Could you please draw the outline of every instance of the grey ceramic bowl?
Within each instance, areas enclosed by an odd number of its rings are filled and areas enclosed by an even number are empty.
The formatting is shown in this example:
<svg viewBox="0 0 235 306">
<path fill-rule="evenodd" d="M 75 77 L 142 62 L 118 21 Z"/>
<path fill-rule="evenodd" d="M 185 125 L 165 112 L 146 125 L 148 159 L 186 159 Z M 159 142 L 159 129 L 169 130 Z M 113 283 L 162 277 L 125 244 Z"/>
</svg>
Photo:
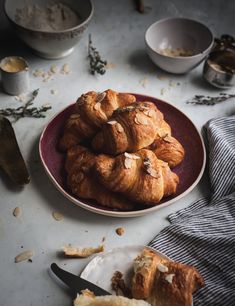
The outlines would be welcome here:
<svg viewBox="0 0 235 306">
<path fill-rule="evenodd" d="M 171 73 L 180 74 L 186 73 L 198 65 L 203 61 L 210 51 L 213 45 L 213 41 L 214 41 L 212 32 L 203 24 L 190 19 L 180 18 L 168 18 L 156 22 L 147 29 L 145 36 L 146 48 L 149 55 L 153 62 L 162 69 Z M 177 55 L 176 50 L 180 50 L 185 52 L 184 56 Z M 166 54 L 165 50 L 171 50 L 175 52 L 174 56 L 171 54 Z"/>
<path fill-rule="evenodd" d="M 36 30 L 31 28 L 25 27 L 21 25 L 15 21 L 16 9 L 22 9 L 30 5 L 37 5 L 40 7 L 45 7 L 50 3 L 46 0 L 5 0 L 4 8 L 7 16 L 16 33 L 25 43 L 27 45 L 33 49 L 39 56 L 50 59 L 55 59 L 63 57 L 68 55 L 72 53 L 76 44 L 77 44 L 81 37 L 84 31 L 92 17 L 94 8 L 90 0 L 63 0 L 62 2 L 78 14 L 79 18 L 79 23 L 75 27 L 64 30 L 58 31 L 46 31 Z M 55 0 L 51 3 L 62 3 L 59 0 Z"/>
</svg>

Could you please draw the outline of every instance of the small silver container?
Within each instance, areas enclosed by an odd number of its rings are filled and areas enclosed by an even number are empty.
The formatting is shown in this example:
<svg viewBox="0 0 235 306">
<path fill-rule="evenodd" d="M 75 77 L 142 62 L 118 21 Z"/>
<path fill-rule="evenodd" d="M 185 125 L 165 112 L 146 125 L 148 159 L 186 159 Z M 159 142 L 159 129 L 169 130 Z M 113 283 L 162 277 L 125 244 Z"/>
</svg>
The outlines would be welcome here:
<svg viewBox="0 0 235 306">
<path fill-rule="evenodd" d="M 24 58 L 16 56 L 9 56 L 11 57 L 6 57 L 0 61 L 0 67 L 2 78 L 2 82 L 3 88 L 5 92 L 11 95 L 18 95 L 22 93 L 27 92 L 29 89 L 29 68 L 28 64 Z"/>
<path fill-rule="evenodd" d="M 235 84 L 235 52 L 231 52 L 223 50 L 224 51 L 217 51 L 215 52 L 205 61 L 203 71 L 203 75 L 206 80 L 212 85 L 218 88 L 224 89 L 228 89 L 234 86 Z M 229 64 L 231 67 L 231 69 L 226 68 Z"/>
</svg>

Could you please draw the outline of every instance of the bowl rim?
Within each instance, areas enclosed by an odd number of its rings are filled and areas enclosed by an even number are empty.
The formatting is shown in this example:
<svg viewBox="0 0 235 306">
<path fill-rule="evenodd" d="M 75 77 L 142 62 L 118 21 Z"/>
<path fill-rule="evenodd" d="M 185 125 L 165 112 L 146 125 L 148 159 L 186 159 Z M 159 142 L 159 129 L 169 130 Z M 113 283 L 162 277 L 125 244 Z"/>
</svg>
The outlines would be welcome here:
<svg viewBox="0 0 235 306">
<path fill-rule="evenodd" d="M 173 59 L 182 59 L 180 60 L 187 59 L 192 59 L 204 54 L 206 55 L 208 52 L 212 47 L 214 43 L 214 36 L 211 30 L 203 23 L 199 21 L 193 19 L 181 17 L 169 17 L 167 18 L 161 19 L 151 24 L 147 29 L 145 33 L 145 42 L 148 47 L 155 53 L 164 58 Z M 207 30 L 211 37 L 210 41 L 207 48 L 203 50 L 203 51 L 190 56 L 170 56 L 159 53 L 157 50 L 153 49 L 149 42 L 147 38 L 148 35 L 150 30 L 156 25 L 170 20 L 180 20 L 193 22 L 198 24 L 202 26 Z"/>
<path fill-rule="evenodd" d="M 63 30 L 49 31 L 45 31 L 31 28 L 21 25 L 11 18 L 7 12 L 6 5 L 9 0 L 4 0 L 4 4 L 3 6 L 4 12 L 8 19 L 13 23 L 19 27 L 24 29 L 25 30 L 33 32 L 41 33 L 46 34 L 59 34 L 66 33 L 71 31 L 76 30 L 81 27 L 88 23 L 91 19 L 94 13 L 94 5 L 92 1 L 90 0 L 88 0 L 90 5 L 90 12 L 88 16 L 83 22 L 79 24 L 74 27 Z"/>
</svg>

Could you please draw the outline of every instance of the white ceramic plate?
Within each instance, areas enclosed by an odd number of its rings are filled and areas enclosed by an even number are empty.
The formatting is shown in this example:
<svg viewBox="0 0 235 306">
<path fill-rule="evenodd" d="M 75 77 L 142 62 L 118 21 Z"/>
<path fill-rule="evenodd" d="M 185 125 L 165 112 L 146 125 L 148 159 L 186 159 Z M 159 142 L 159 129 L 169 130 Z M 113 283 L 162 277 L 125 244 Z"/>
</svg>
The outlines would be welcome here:
<svg viewBox="0 0 235 306">
<path fill-rule="evenodd" d="M 141 252 L 147 246 L 133 245 L 131 246 L 126 246 L 115 248 L 94 257 L 88 264 L 83 271 L 80 276 L 85 279 L 93 283 L 111 293 L 115 294 L 111 287 L 111 279 L 115 271 L 120 271 L 123 275 L 126 284 L 130 284 L 131 276 L 133 272 L 133 261 Z M 169 259 L 168 257 L 152 248 L 148 247 L 160 256 L 164 258 Z"/>
</svg>

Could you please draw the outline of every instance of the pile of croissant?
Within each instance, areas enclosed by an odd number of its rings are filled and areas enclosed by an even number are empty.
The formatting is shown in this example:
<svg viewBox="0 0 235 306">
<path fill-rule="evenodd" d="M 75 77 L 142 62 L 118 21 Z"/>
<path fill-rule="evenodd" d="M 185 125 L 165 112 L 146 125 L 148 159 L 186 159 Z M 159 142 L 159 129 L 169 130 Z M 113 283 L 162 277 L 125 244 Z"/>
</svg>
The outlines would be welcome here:
<svg viewBox="0 0 235 306">
<path fill-rule="evenodd" d="M 137 102 L 134 95 L 123 93 L 118 93 L 112 90 L 107 90 L 102 93 L 91 91 L 83 95 L 77 100 L 74 112 L 66 121 L 59 143 L 59 149 L 66 153 L 65 169 L 67 174 L 67 186 L 74 195 L 84 199 L 93 199 L 102 206 L 119 210 L 131 210 L 143 207 L 157 205 L 163 197 L 169 196 L 175 193 L 179 182 L 179 177 L 171 170 L 183 160 L 185 152 L 183 147 L 171 134 L 171 128 L 165 120 L 163 115 L 153 103 L 147 101 Z"/>
</svg>

